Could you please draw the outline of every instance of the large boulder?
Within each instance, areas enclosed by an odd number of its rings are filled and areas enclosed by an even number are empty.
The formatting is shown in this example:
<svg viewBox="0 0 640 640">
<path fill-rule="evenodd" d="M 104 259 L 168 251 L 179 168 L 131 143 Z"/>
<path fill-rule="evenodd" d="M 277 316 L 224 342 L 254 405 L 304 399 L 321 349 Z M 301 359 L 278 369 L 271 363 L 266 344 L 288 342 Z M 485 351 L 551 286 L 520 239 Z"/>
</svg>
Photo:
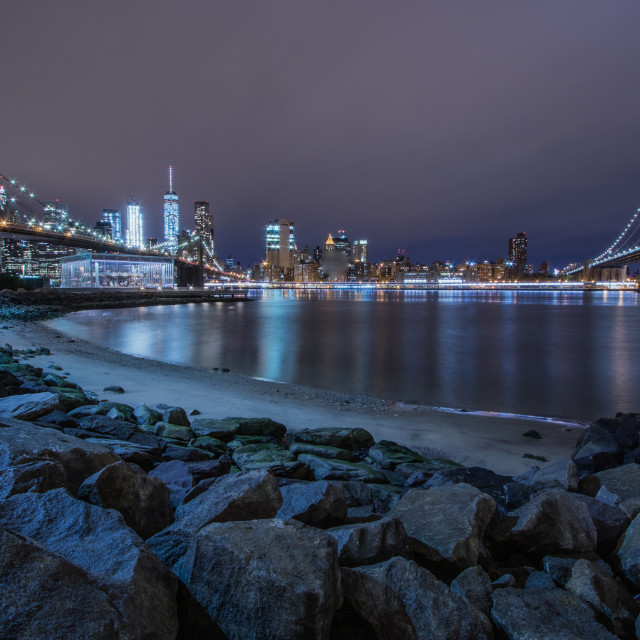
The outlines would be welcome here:
<svg viewBox="0 0 640 640">
<path fill-rule="evenodd" d="M 105 415 L 96 414 L 80 418 L 79 423 L 81 428 L 103 437 L 121 440 L 128 440 L 139 431 L 134 424 L 124 420 L 115 418 L 111 418 Z"/>
<path fill-rule="evenodd" d="M 369 457 L 383 469 L 393 470 L 397 465 L 405 463 L 424 462 L 424 457 L 408 448 L 391 441 L 382 440 L 370 447 L 369 452 Z"/>
<path fill-rule="evenodd" d="M 432 574 L 412 561 L 396 557 L 385 562 L 364 567 L 352 568 L 343 568 L 341 572 L 345 598 L 355 610 L 373 629 L 377 638 L 388 640 L 428 640 L 435 637 L 441 640 L 478 640 L 494 638 L 489 620 L 462 597 L 455 594 Z"/>
<path fill-rule="evenodd" d="M 628 580 L 633 583 L 636 587 L 640 587 L 640 515 L 638 515 L 631 523 L 627 530 L 621 539 L 615 553 L 618 562 L 622 571 Z"/>
<path fill-rule="evenodd" d="M 36 460 L 0 469 L 0 500 L 16 494 L 31 492 L 44 492 L 52 489 L 65 487 L 67 483 L 67 475 L 61 464 L 48 460 Z"/>
<path fill-rule="evenodd" d="M 286 426 L 269 418 L 228 418 L 225 420 L 235 420 L 237 423 L 237 435 L 243 436 L 263 436 L 276 438 L 280 438 L 286 434 Z"/>
<path fill-rule="evenodd" d="M 176 440 L 187 443 L 194 438 L 194 433 L 188 425 L 180 425 L 163 421 L 160 421 L 154 424 L 154 435 L 161 438 L 173 440 Z"/>
<path fill-rule="evenodd" d="M 597 532 L 597 548 L 606 552 L 611 550 L 616 544 L 629 525 L 631 520 L 627 514 L 621 509 L 585 495 L 575 494 L 574 498 L 586 505 Z"/>
<path fill-rule="evenodd" d="M 509 587 L 495 590 L 492 595 L 493 605 L 491 616 L 496 626 L 511 640 L 615 640 L 616 637 L 597 621 L 594 613 L 590 606 L 571 593 L 560 589 L 518 589 Z"/>
<path fill-rule="evenodd" d="M 157 556 L 163 560 L 168 566 L 173 567 L 180 561 L 193 537 L 204 527 L 215 522 L 241 521 L 275 517 L 278 510 L 282 504 L 282 497 L 275 477 L 265 471 L 252 471 L 246 473 L 229 475 L 219 478 L 205 491 L 192 500 L 182 505 L 176 510 L 174 523 L 148 540 L 149 545 Z"/>
<path fill-rule="evenodd" d="M 293 442 L 289 448 L 290 452 L 296 456 L 303 454 L 311 454 L 323 458 L 336 459 L 348 461 L 353 461 L 353 452 L 348 450 L 330 446 L 301 442 Z"/>
<path fill-rule="evenodd" d="M 133 414 L 138 424 L 148 426 L 153 426 L 158 422 L 162 420 L 162 413 L 158 412 L 147 405 L 143 403 L 136 405 L 133 409 Z"/>
<path fill-rule="evenodd" d="M 620 502 L 640 497 L 640 465 L 636 463 L 631 463 L 619 467 L 598 472 L 595 475 L 599 480 L 601 484 L 609 493 L 618 497 Z"/>
<path fill-rule="evenodd" d="M 332 617 L 343 601 L 335 540 L 325 533 L 292 520 L 268 519 L 245 522 L 214 523 L 203 528 L 193 540 L 187 554 L 177 569 L 178 576 L 231 640 L 261 640 L 265 638 L 280 638 L 289 640 L 328 639 Z"/>
<path fill-rule="evenodd" d="M 91 638 L 97 640 L 114 640 L 131 636 L 132 629 L 123 624 L 122 615 L 111 601 L 109 592 L 84 570 L 57 554 L 53 553 L 31 540 L 0 527 L 0 591 L 2 595 L 2 606 L 0 610 L 0 626 L 3 638 L 46 638 L 50 640 L 66 640 L 70 638 Z"/>
<path fill-rule="evenodd" d="M 285 448 L 279 445 L 271 443 L 262 443 L 260 444 L 251 444 L 235 449 L 232 454 L 234 462 L 244 471 L 259 469 L 267 469 L 271 470 L 278 475 L 295 475 L 295 472 L 301 468 L 301 464 L 296 460 L 295 456 Z"/>
<path fill-rule="evenodd" d="M 168 488 L 170 492 L 170 503 L 172 507 L 177 508 L 188 493 L 192 490 L 196 483 L 194 476 L 188 463 L 177 460 L 160 463 L 156 468 L 149 472 L 150 476 L 160 479 Z"/>
<path fill-rule="evenodd" d="M 477 564 L 480 557 L 485 555 L 483 536 L 486 528 L 496 510 L 495 500 L 474 487 L 464 484 L 457 484 L 433 488 L 426 491 L 421 489 L 410 489 L 391 510 L 390 516 L 400 519 L 404 525 L 408 534 L 411 549 L 421 561 L 431 566 L 456 572 Z"/>
<path fill-rule="evenodd" d="M 169 407 L 163 411 L 162 416 L 162 420 L 166 423 L 186 427 L 190 427 L 190 423 L 187 415 L 184 409 L 180 407 Z"/>
<path fill-rule="evenodd" d="M 58 394 L 47 392 L 39 393 L 31 393 L 11 396 L 0 398 L 0 418 L 10 418 L 27 421 L 36 419 L 47 414 L 56 409 L 60 408 L 60 398 Z"/>
<path fill-rule="evenodd" d="M 474 606 L 488 616 L 490 615 L 492 604 L 491 594 L 493 589 L 490 577 L 480 565 L 474 567 L 470 567 L 461 572 L 451 583 L 451 589 L 453 593 L 464 597 Z"/>
<path fill-rule="evenodd" d="M 578 487 L 578 482 L 577 467 L 574 461 L 568 458 L 565 458 L 536 470 L 535 472 L 526 478 L 522 476 L 517 479 L 524 484 L 538 488 L 548 487 L 549 488 L 559 487 L 571 491 L 577 491 Z"/>
<path fill-rule="evenodd" d="M 210 436 L 218 439 L 226 443 L 230 442 L 236 434 L 238 429 L 238 422 L 235 418 L 217 419 L 213 419 L 199 418 L 191 421 L 191 428 L 197 436 Z"/>
<path fill-rule="evenodd" d="M 138 536 L 126 524 L 118 512 L 108 509 L 103 509 L 74 498 L 65 489 L 57 489 L 41 494 L 31 493 L 12 496 L 0 504 L 0 524 L 14 532 L 32 539 L 38 544 L 84 570 L 108 595 L 111 603 L 117 610 L 130 633 L 129 637 L 145 638 L 150 637 L 167 640 L 174 640 L 177 631 L 176 592 L 177 583 L 170 572 L 153 555 Z"/>
<path fill-rule="evenodd" d="M 119 457 L 107 449 L 92 443 L 88 443 L 55 430 L 38 427 L 22 421 L 0 418 L 0 471 L 39 461 L 57 464 L 64 472 L 64 486 L 75 494 L 84 480 L 106 466 L 118 461 Z M 44 485 L 37 489 L 38 483 L 33 484 L 31 490 L 46 490 L 52 488 L 50 482 L 52 467 L 48 465 L 40 465 Z M 15 487 L 7 491 L 5 486 L 4 494 L 18 493 Z M 59 468 L 55 473 L 59 477 Z"/>
<path fill-rule="evenodd" d="M 374 443 L 374 437 L 367 431 L 360 428 L 321 428 L 317 429 L 305 429 L 288 432 L 293 441 L 297 441 L 329 446 L 354 451 L 370 448 Z"/>
<path fill-rule="evenodd" d="M 166 527 L 173 522 L 173 513 L 169 500 L 170 491 L 161 480 L 147 475 L 138 465 L 122 462 L 118 462 L 106 467 L 84 481 L 78 492 L 80 498 L 97 506 L 109 509 L 115 509 L 121 513 L 126 523 L 144 539 L 153 535 Z"/>
<path fill-rule="evenodd" d="M 137 423 L 134 413 L 134 409 L 130 406 L 123 403 L 108 401 L 104 401 L 96 404 L 87 404 L 76 407 L 69 411 L 69 415 L 79 420 L 91 416 L 98 415 L 105 416 L 114 409 L 124 416 L 126 420 L 133 423 Z"/>
<path fill-rule="evenodd" d="M 406 531 L 401 521 L 395 518 L 387 518 L 378 521 L 348 525 L 328 529 L 327 532 L 335 538 L 338 544 L 338 550 L 339 562 L 341 566 L 350 567 L 366 565 L 382 562 L 396 556 L 408 556 L 408 543 Z"/>
<path fill-rule="evenodd" d="M 320 482 L 296 483 L 281 487 L 282 504 L 276 516 L 285 519 L 294 519 L 309 525 L 322 528 L 343 524 L 347 516 L 347 510 L 344 487 L 338 484 L 319 481 Z"/>
<path fill-rule="evenodd" d="M 526 504 L 508 515 L 498 524 L 490 528 L 490 534 L 500 543 L 507 543 L 519 551 L 541 554 L 592 552 L 597 546 L 597 531 L 589 513 L 587 506 L 572 494 L 560 489 L 548 489 L 537 494 Z"/>
<path fill-rule="evenodd" d="M 631 636 L 635 630 L 635 621 L 640 609 L 629 593 L 614 579 L 612 575 L 597 564 L 584 559 L 579 559 L 573 566 L 570 578 L 566 584 L 566 589 L 590 604 L 610 621 L 610 630 L 620 636 Z"/>
<path fill-rule="evenodd" d="M 614 453 L 618 451 L 619 446 L 615 439 L 609 431 L 603 428 L 596 423 L 592 423 L 581 435 L 577 442 L 575 451 L 571 458 L 577 461 L 581 459 L 589 458 L 600 453 Z"/>
<path fill-rule="evenodd" d="M 322 458 L 311 454 L 302 454 L 298 456 L 298 461 L 308 465 L 313 471 L 316 480 L 342 480 L 347 481 L 352 480 L 364 482 L 379 483 L 383 483 L 388 482 L 386 475 L 382 472 L 365 463 L 360 463 L 348 462 L 343 460 Z"/>
</svg>

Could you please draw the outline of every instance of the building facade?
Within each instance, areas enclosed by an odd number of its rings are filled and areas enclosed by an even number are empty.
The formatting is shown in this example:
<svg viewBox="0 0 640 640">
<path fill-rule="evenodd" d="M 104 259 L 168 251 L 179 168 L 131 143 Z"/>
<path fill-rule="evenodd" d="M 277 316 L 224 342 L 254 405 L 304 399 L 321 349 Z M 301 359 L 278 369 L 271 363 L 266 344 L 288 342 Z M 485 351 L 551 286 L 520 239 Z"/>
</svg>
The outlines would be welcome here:
<svg viewBox="0 0 640 640">
<path fill-rule="evenodd" d="M 195 211 L 195 233 L 202 239 L 203 259 L 206 264 L 211 265 L 213 262 L 215 254 L 214 245 L 214 234 L 213 217 L 210 211 L 210 206 L 208 201 L 197 201 L 194 203 Z"/>
<path fill-rule="evenodd" d="M 369 262 L 368 249 L 368 243 L 366 239 L 359 240 L 355 240 L 352 247 L 353 257 L 353 262 L 367 263 Z"/>
<path fill-rule="evenodd" d="M 524 273 L 527 262 L 527 240 L 526 233 L 520 232 L 513 238 L 509 238 L 509 261 L 513 263 L 516 273 L 519 274 Z"/>
<path fill-rule="evenodd" d="M 294 223 L 287 218 L 279 218 L 275 220 L 267 222 L 266 227 L 266 260 L 267 264 L 288 270 L 293 268 L 293 255 L 295 247 Z"/>
<path fill-rule="evenodd" d="M 129 247 L 142 249 L 144 248 L 143 223 L 143 216 L 141 210 L 140 205 L 135 198 L 130 198 L 127 204 L 127 218 L 126 245 Z"/>
<path fill-rule="evenodd" d="M 121 218 L 121 212 L 117 209 L 103 209 L 102 216 L 102 221 L 111 224 L 111 238 L 116 242 L 121 243 L 123 240 Z"/>
<path fill-rule="evenodd" d="M 65 229 L 69 226 L 70 220 L 69 221 L 68 207 L 57 201 L 46 201 L 43 203 L 44 207 L 43 214 L 43 224 L 45 228 L 56 229 Z"/>
<path fill-rule="evenodd" d="M 164 242 L 165 246 L 170 253 L 175 255 L 178 243 L 177 237 L 179 232 L 179 200 L 178 196 L 173 189 L 173 170 L 171 165 L 169 168 L 169 189 L 164 196 Z"/>
</svg>

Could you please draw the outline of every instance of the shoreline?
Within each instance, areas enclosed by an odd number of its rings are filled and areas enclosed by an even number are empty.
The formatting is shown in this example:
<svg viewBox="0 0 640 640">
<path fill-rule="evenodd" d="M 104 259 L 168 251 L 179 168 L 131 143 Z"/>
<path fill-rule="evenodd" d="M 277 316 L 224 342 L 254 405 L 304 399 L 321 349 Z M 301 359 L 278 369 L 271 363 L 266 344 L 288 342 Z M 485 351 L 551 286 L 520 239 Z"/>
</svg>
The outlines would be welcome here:
<svg viewBox="0 0 640 640">
<path fill-rule="evenodd" d="M 489 412 L 447 410 L 389 403 L 383 400 L 277 382 L 266 381 L 234 373 L 217 372 L 129 355 L 65 335 L 43 322 L 23 322 L 13 318 L 6 329 L 0 329 L 0 340 L 21 348 L 43 345 L 51 349 L 51 356 L 36 356 L 32 364 L 45 367 L 54 363 L 60 365 L 83 387 L 98 394 L 101 399 L 120 401 L 132 405 L 144 402 L 149 404 L 165 402 L 182 406 L 188 411 L 197 409 L 204 418 L 245 417 L 270 417 L 292 429 L 332 427 L 361 427 L 370 431 L 376 440 L 391 440 L 421 452 L 430 452 L 468 466 L 482 466 L 502 474 L 513 475 L 525 472 L 534 464 L 548 464 L 521 457 L 525 454 L 543 456 L 550 463 L 569 456 L 584 425 L 577 422 L 553 421 L 535 416 L 496 415 Z M 125 389 L 124 395 L 104 392 L 104 387 L 117 384 Z M 523 437 L 522 433 L 534 428 L 543 436 L 540 440 Z"/>
</svg>

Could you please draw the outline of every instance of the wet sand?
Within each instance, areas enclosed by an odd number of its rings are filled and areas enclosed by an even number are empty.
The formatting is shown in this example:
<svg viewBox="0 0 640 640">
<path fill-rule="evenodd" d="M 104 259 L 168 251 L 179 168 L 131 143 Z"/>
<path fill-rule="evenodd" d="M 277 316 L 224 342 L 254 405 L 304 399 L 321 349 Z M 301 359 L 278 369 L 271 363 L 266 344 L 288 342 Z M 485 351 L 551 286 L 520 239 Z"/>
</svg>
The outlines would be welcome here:
<svg viewBox="0 0 640 640">
<path fill-rule="evenodd" d="M 525 471 L 534 464 L 545 465 L 522 457 L 526 453 L 543 456 L 552 462 L 570 455 L 581 432 L 580 426 L 518 418 L 436 411 L 428 408 L 388 404 L 381 400 L 253 379 L 249 377 L 171 364 L 132 356 L 79 340 L 70 343 L 69 338 L 41 322 L 12 322 L 7 329 L 0 329 L 0 341 L 21 348 L 43 345 L 50 348 L 52 355 L 36 357 L 28 361 L 37 366 L 59 365 L 70 374 L 70 379 L 105 399 L 118 401 L 133 405 L 143 402 L 150 404 L 162 403 L 181 406 L 188 412 L 197 408 L 202 417 L 221 418 L 229 416 L 255 417 L 268 416 L 293 429 L 309 427 L 361 427 L 370 431 L 376 440 L 392 440 L 416 450 L 436 453 L 467 466 L 482 466 L 503 474 L 514 475 Z M 118 385 L 126 389 L 124 394 L 103 392 L 105 386 Z M 542 436 L 541 440 L 523 437 L 523 432 L 535 428 Z"/>
</svg>

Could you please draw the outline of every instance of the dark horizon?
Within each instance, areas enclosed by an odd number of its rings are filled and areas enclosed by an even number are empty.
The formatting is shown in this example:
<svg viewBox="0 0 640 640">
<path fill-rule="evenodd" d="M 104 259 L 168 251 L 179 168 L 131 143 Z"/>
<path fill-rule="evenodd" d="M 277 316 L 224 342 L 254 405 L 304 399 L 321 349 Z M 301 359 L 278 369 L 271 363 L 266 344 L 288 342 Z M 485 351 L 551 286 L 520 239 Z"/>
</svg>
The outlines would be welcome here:
<svg viewBox="0 0 640 640">
<path fill-rule="evenodd" d="M 4 88 L 0 114 L 4 124 L 0 171 L 23 182 L 42 199 L 59 199 L 69 205 L 69 214 L 92 226 L 106 207 L 124 210 L 127 198 L 136 195 L 145 213 L 145 235 L 162 237 L 162 198 L 168 187 L 167 165 L 173 164 L 175 190 L 180 198 L 181 228 L 193 228 L 193 200 L 209 200 L 214 214 L 217 252 L 248 263 L 264 258 L 264 222 L 280 216 L 295 220 L 298 246 L 322 244 L 328 233 L 344 228 L 350 239 L 367 238 L 373 260 L 393 257 L 400 247 L 415 261 L 506 258 L 508 238 L 523 230 L 529 236 L 529 261 L 535 266 L 547 259 L 556 267 L 593 256 L 609 245 L 639 205 L 640 126 L 635 109 L 640 97 L 636 62 L 640 53 L 636 32 L 640 5 L 605 4 L 591 0 L 542 1 L 525 7 L 502 1 L 449 3 L 445 6 L 399 5 L 359 0 L 314 6 L 283 0 L 276 4 L 193 1 L 180 8 L 163 0 L 118 1 L 105 5 L 37 0 L 3 7 Z"/>
</svg>

